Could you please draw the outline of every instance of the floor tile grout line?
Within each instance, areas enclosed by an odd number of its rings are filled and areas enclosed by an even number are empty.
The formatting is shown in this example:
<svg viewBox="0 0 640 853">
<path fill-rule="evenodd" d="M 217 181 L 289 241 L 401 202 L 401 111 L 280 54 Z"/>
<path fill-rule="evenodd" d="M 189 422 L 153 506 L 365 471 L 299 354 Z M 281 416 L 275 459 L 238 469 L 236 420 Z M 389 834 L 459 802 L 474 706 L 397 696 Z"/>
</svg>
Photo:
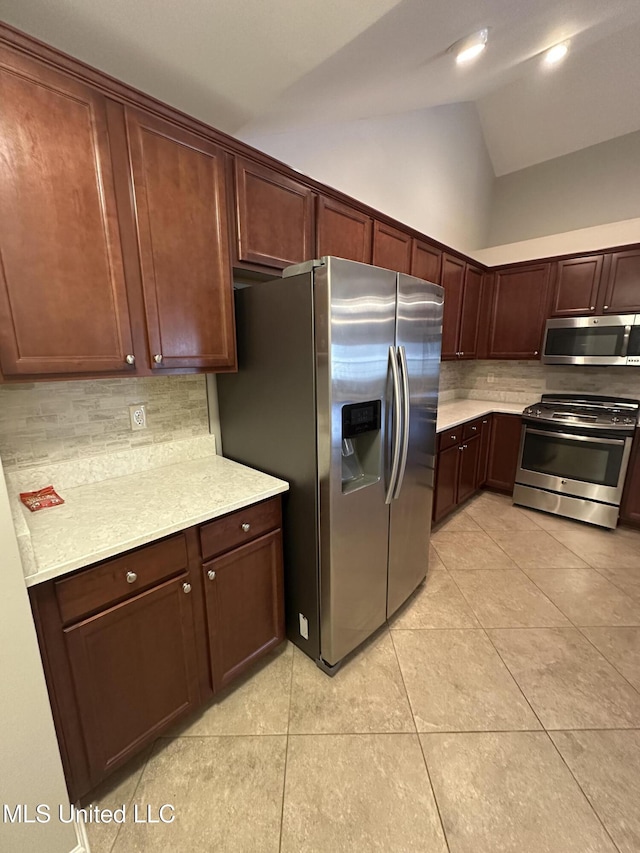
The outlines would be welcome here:
<svg viewBox="0 0 640 853">
<path fill-rule="evenodd" d="M 604 568 L 599 569 L 593 566 L 593 570 L 595 571 L 602 577 L 614 586 L 621 592 L 632 600 L 640 605 L 640 597 L 637 598 L 629 593 L 615 581 L 603 574 Z M 628 568 L 626 567 L 612 567 L 615 568 Z"/>
<path fill-rule="evenodd" d="M 285 748 L 285 760 L 282 787 L 282 796 L 280 822 L 279 845 L 278 847 L 279 853 L 282 849 L 282 845 L 284 822 L 284 815 L 287 771 L 290 731 L 291 710 L 295 657 L 295 644 L 291 643 L 293 647 L 291 657 L 291 669 L 289 681 L 289 698 L 286 733 Z"/>
<path fill-rule="evenodd" d="M 430 773 L 420 734 L 417 733 L 418 744 L 422 755 L 429 784 L 440 823 L 444 840 L 448 853 L 451 853 L 451 849 L 447 835 L 441 810 Z"/>
<path fill-rule="evenodd" d="M 415 732 L 417 735 L 418 733 L 417 725 L 413 708 L 401 665 L 391 630 L 389 630 L 389 634 L 396 661 L 402 682 L 410 712 Z"/>
<path fill-rule="evenodd" d="M 559 756 L 562 762 L 567 769 L 585 799 L 591 810 L 602 827 L 606 835 L 610 840 L 615 850 L 620 853 L 620 849 L 611 835 L 603 819 L 596 809 L 594 804 L 588 796 L 579 781 L 548 731 L 545 731 L 546 736 Z M 569 732 L 576 730 L 564 730 Z"/>
<path fill-rule="evenodd" d="M 128 808 L 132 804 L 145 772 L 152 755 L 160 738 L 156 738 L 148 748 L 148 752 L 137 780 L 131 795 L 126 804 Z M 109 849 L 108 853 L 113 853 L 123 826 L 125 824 L 119 824 L 113 841 Z"/>
</svg>

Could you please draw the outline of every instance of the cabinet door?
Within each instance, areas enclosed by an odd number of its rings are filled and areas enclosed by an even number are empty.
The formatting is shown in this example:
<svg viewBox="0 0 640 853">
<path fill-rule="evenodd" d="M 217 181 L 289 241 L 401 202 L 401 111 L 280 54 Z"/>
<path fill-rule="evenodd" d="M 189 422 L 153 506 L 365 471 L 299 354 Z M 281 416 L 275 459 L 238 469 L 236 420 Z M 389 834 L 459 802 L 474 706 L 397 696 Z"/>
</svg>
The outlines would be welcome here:
<svg viewBox="0 0 640 853">
<path fill-rule="evenodd" d="M 375 220 L 374 227 L 373 250 L 373 265 L 402 273 L 411 274 L 412 239 L 411 235 Z"/>
<path fill-rule="evenodd" d="M 442 254 L 441 250 L 423 241 L 414 238 L 412 248 L 411 275 L 439 285 L 441 282 Z"/>
<path fill-rule="evenodd" d="M 372 243 L 373 221 L 370 217 L 356 209 L 320 195 L 318 199 L 317 216 L 317 257 L 329 255 L 369 264 L 372 258 Z"/>
<path fill-rule="evenodd" d="M 4 375 L 90 373 L 131 370 L 125 357 L 132 354 L 132 339 L 115 200 L 105 98 L 90 87 L 5 48 L 0 48 L 0 98 L 2 118 L 0 153 L 1 214 L 0 223 L 0 361 Z"/>
<path fill-rule="evenodd" d="M 623 313 L 640 311 L 640 249 L 614 253 L 610 256 L 611 265 L 606 288 L 604 291 L 602 313 Z"/>
<path fill-rule="evenodd" d="M 604 255 L 595 255 L 593 256 L 561 260 L 555 264 L 555 279 L 552 289 L 552 297 L 550 311 L 550 317 L 556 317 L 593 314 L 597 311 L 598 291 L 601 279 Z"/>
<path fill-rule="evenodd" d="M 481 430 L 480 435 L 481 441 L 478 464 L 477 477 L 477 487 L 480 488 L 486 484 L 487 478 L 489 450 L 491 434 L 492 415 L 489 415 L 481 419 Z"/>
<path fill-rule="evenodd" d="M 191 596 L 183 586 L 190 576 L 182 575 L 68 628 L 64 632 L 92 781 L 96 781 L 136 752 L 145 742 L 149 742 L 162 729 L 197 706 L 199 697 Z"/>
<path fill-rule="evenodd" d="M 481 435 L 476 435 L 464 441 L 460 448 L 460 462 L 459 469 L 457 502 L 461 503 L 465 501 L 474 494 L 477 489 L 477 474 L 479 462 L 481 446 Z"/>
<path fill-rule="evenodd" d="M 459 449 L 460 445 L 456 444 L 438 452 L 436 475 L 436 485 L 434 505 L 433 520 L 437 522 L 453 510 L 458 503 L 458 476 L 461 453 Z"/>
<path fill-rule="evenodd" d="M 457 358 L 459 351 L 459 332 L 463 298 L 465 263 L 457 258 L 444 254 L 442 262 L 442 274 L 441 283 L 444 288 L 444 309 L 441 359 L 445 360 Z"/>
<path fill-rule="evenodd" d="M 168 122 L 139 110 L 127 108 L 126 116 L 133 181 L 145 311 L 152 368 L 197 367 L 215 369 L 233 369 L 235 365 L 235 343 L 231 271 L 228 248 L 225 176 L 223 153 L 215 145 Z"/>
<path fill-rule="evenodd" d="M 486 485 L 492 488 L 512 494 L 513 490 L 519 454 L 522 426 L 522 420 L 520 416 L 506 414 L 494 413 L 492 417 L 492 424 L 489 451 Z"/>
<path fill-rule="evenodd" d="M 624 492 L 621 505 L 620 516 L 621 520 L 631 523 L 635 525 L 640 525 L 640 435 L 637 435 L 634 442 L 625 481 Z"/>
<path fill-rule="evenodd" d="M 283 569 L 281 531 L 277 530 L 204 564 L 204 576 L 207 616 L 214 687 L 217 692 L 284 639 Z"/>
<path fill-rule="evenodd" d="M 469 359 L 477 358 L 481 301 L 483 285 L 483 274 L 481 270 L 467 266 L 465 273 L 459 337 L 459 358 Z"/>
<path fill-rule="evenodd" d="M 546 316 L 550 265 L 549 263 L 496 271 L 493 281 L 492 304 L 488 352 L 488 358 L 517 359 L 534 359 L 539 357 Z"/>
<path fill-rule="evenodd" d="M 311 259 L 315 256 L 313 244 L 314 223 L 313 218 L 314 196 L 310 189 L 278 172 L 244 158 L 236 157 L 235 164 L 237 263 L 247 263 L 280 270 L 290 265 Z"/>
</svg>

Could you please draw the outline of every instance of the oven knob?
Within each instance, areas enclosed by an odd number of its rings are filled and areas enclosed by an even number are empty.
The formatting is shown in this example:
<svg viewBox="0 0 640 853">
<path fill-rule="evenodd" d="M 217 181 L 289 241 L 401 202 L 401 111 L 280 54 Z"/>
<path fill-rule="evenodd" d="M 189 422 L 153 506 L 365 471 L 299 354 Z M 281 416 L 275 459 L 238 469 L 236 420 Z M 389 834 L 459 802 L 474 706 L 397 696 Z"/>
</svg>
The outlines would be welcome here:
<svg viewBox="0 0 640 853">
<path fill-rule="evenodd" d="M 634 421 L 633 419 L 629 417 L 625 417 L 623 421 L 626 424 L 630 424 L 634 423 Z"/>
<path fill-rule="evenodd" d="M 536 415 L 539 416 L 542 414 L 542 413 L 541 409 L 537 409 L 535 412 Z"/>
<path fill-rule="evenodd" d="M 620 420 L 620 418 L 616 416 L 614 416 L 611 418 L 611 422 L 614 423 L 618 423 Z"/>
<path fill-rule="evenodd" d="M 561 479 L 561 484 L 564 485 L 568 484 L 567 483 L 567 481 L 563 479 L 562 481 Z"/>
</svg>

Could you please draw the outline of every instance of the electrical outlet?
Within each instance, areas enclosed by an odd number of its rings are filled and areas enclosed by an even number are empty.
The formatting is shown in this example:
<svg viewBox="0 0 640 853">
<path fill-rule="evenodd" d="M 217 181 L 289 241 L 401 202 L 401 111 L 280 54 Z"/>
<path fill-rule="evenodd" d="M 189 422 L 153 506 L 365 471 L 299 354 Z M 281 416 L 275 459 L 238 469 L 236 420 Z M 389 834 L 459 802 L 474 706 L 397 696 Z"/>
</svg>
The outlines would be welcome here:
<svg viewBox="0 0 640 853">
<path fill-rule="evenodd" d="M 488 373 L 487 378 L 487 383 L 490 384 L 494 384 L 495 382 L 495 374 L 491 373 Z"/>
<path fill-rule="evenodd" d="M 129 406 L 131 429 L 135 431 L 135 430 L 147 429 L 146 408 L 145 404 L 134 404 Z"/>
</svg>

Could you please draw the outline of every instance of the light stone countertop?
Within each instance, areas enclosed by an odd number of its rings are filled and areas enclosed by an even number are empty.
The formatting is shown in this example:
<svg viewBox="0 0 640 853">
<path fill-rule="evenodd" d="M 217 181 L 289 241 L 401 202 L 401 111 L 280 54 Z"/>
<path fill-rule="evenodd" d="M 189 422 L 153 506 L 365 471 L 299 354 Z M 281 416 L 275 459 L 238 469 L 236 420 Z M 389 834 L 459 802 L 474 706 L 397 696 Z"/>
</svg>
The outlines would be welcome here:
<svg viewBox="0 0 640 853">
<path fill-rule="evenodd" d="M 525 407 L 536 401 L 534 400 L 526 404 L 495 401 L 488 401 L 472 399 L 461 399 L 441 404 L 438 409 L 436 432 L 441 432 L 473 419 L 492 413 L 500 413 L 521 415 Z"/>
<path fill-rule="evenodd" d="M 19 506 L 30 535 L 28 545 L 32 552 L 25 568 L 27 586 L 31 586 L 97 562 L 181 530 L 277 495 L 289 489 L 286 482 L 216 455 L 206 457 L 60 490 L 64 505 L 31 513 L 25 507 Z"/>
</svg>

